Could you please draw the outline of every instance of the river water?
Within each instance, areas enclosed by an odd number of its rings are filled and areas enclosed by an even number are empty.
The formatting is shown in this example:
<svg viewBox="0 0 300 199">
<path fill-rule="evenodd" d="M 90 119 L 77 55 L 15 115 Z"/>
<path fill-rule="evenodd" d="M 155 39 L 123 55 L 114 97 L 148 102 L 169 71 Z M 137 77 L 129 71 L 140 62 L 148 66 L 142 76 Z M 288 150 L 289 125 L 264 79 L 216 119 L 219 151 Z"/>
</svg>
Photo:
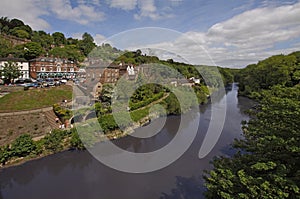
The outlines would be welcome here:
<svg viewBox="0 0 300 199">
<path fill-rule="evenodd" d="M 203 198 L 202 194 L 204 190 L 202 177 L 203 170 L 212 168 L 210 162 L 216 155 L 230 156 L 235 151 L 229 146 L 235 138 L 241 138 L 241 120 L 248 120 L 248 116 L 243 113 L 255 103 L 247 98 L 237 97 L 238 86 L 235 83 L 227 88 L 226 95 L 218 96 L 219 101 L 215 103 L 222 103 L 226 98 L 227 108 L 225 124 L 221 135 L 217 143 L 211 152 L 204 159 L 199 159 L 198 153 L 210 121 L 211 111 L 211 104 L 200 105 L 200 114 L 188 116 L 190 120 L 186 127 L 187 131 L 195 125 L 199 125 L 196 137 L 187 151 L 177 160 L 170 165 L 160 170 L 148 173 L 136 174 L 126 173 L 112 169 L 99 162 L 90 155 L 88 151 L 68 151 L 53 155 L 37 160 L 31 161 L 21 165 L 0 170 L 0 198 L 6 199 L 31 198 L 43 199 L 62 198 L 70 198 L 74 199 L 81 198 L 116 199 L 120 198 L 125 199 L 145 198 L 154 199 Z M 180 121 L 180 116 L 169 116 L 166 123 L 160 132 L 151 138 L 140 139 L 129 136 L 115 141 L 115 144 L 129 151 L 133 151 L 138 153 L 156 150 L 162 147 L 170 141 L 176 133 L 177 125 Z M 151 125 L 159 124 L 159 119 L 152 122 Z M 136 133 L 143 133 L 143 128 L 139 128 Z"/>
</svg>

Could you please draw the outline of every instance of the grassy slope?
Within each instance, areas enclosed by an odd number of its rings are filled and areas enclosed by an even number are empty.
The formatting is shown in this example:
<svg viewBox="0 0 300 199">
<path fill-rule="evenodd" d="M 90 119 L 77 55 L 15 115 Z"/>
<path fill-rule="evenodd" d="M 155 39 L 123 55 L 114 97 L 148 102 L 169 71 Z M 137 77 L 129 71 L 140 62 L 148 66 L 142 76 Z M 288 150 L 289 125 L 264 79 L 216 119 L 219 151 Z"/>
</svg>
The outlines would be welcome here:
<svg viewBox="0 0 300 199">
<path fill-rule="evenodd" d="M 36 109 L 46 107 L 52 106 L 54 104 L 60 102 L 64 99 L 71 100 L 72 98 L 72 86 L 63 85 L 62 86 L 51 88 L 38 89 L 34 89 L 26 91 L 22 91 L 14 92 L 4 96 L 4 97 L 0 98 L 0 112 L 8 112 L 26 110 Z"/>
</svg>

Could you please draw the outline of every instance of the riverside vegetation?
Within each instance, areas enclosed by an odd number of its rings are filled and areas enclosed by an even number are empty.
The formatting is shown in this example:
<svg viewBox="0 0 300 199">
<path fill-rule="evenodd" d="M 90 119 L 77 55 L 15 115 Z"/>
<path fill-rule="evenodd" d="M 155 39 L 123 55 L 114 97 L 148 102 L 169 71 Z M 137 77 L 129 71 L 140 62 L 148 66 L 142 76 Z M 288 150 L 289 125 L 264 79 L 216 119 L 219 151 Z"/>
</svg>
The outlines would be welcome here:
<svg viewBox="0 0 300 199">
<path fill-rule="evenodd" d="M 214 169 L 207 172 L 205 176 L 207 190 L 205 194 L 207 198 L 300 198 L 300 128 L 299 124 L 300 116 L 300 87 L 299 83 L 300 77 L 300 52 L 295 52 L 288 55 L 276 55 L 240 70 L 235 77 L 240 82 L 240 94 L 250 97 L 258 101 L 259 105 L 248 111 L 251 117 L 250 121 L 243 123 L 243 139 L 234 141 L 233 146 L 237 151 L 232 157 L 218 157 L 213 161 Z"/>
<path fill-rule="evenodd" d="M 95 136 L 95 129 L 98 129 L 99 124 L 108 138 L 119 136 L 120 129 L 132 126 L 134 122 L 141 123 L 144 119 L 149 117 L 150 105 L 157 103 L 163 107 L 168 115 L 181 113 L 196 105 L 207 102 L 210 92 L 207 88 L 216 89 L 225 82 L 229 82 L 233 80 L 233 76 L 229 75 L 228 70 L 219 68 L 223 78 L 218 78 L 221 75 L 207 66 L 194 66 L 175 62 L 172 60 L 165 61 L 159 60 L 157 57 L 142 55 L 138 51 L 134 52 L 125 52 L 122 59 L 128 58 L 122 61 L 135 60 L 135 64 L 144 64 L 151 63 L 154 59 L 156 64 L 164 64 L 173 68 L 187 78 L 195 77 L 201 80 L 200 84 L 196 84 L 191 87 L 183 86 L 174 87 L 178 96 L 176 97 L 169 88 L 155 84 L 144 84 L 146 78 L 141 74 L 138 75 L 137 82 L 139 86 L 130 97 L 129 104 L 131 118 L 122 120 L 116 123 L 112 114 L 111 101 L 113 94 L 113 85 L 108 84 L 104 84 L 99 100 L 91 109 L 95 109 L 97 120 L 88 120 L 85 124 L 81 124 L 72 129 L 64 130 L 55 130 L 48 134 L 42 139 L 37 141 L 33 141 L 30 133 L 22 135 L 13 142 L 0 147 L 0 163 L 4 165 L 39 157 L 69 149 L 85 149 L 81 140 L 82 138 L 86 145 L 91 146 L 96 142 L 101 141 L 102 136 Z M 62 108 L 54 104 L 54 109 L 59 117 L 64 120 L 72 117 L 71 112 Z M 212 78 L 209 85 L 206 84 L 199 73 L 198 70 L 207 74 Z M 125 86 L 117 97 L 122 101 L 127 92 Z M 158 116 L 165 113 L 160 108 L 156 111 Z M 191 96 L 188 91 L 193 91 L 196 95 L 196 100 Z M 85 135 L 78 135 L 77 130 L 78 130 Z M 126 114 L 122 111 L 117 113 L 119 115 Z M 180 95 L 180 104 L 177 97 Z M 168 75 L 167 71 L 159 71 L 164 72 Z M 76 116 L 76 112 L 72 113 Z M 120 60 L 116 59 L 117 63 Z"/>
</svg>

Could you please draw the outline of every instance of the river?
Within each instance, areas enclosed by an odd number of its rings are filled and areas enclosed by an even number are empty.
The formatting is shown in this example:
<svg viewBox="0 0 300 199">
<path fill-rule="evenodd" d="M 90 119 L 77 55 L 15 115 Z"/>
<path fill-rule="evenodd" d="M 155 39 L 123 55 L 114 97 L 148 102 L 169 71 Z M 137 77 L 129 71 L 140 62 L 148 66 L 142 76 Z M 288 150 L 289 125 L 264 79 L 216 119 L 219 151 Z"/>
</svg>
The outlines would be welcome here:
<svg viewBox="0 0 300 199">
<path fill-rule="evenodd" d="M 229 146 L 235 138 L 241 138 L 241 120 L 248 120 L 248 116 L 243 112 L 252 106 L 255 102 L 243 97 L 237 97 L 238 86 L 234 84 L 226 89 L 226 95 L 219 96 L 219 103 L 226 99 L 227 107 L 225 124 L 221 135 L 217 143 L 211 152 L 201 160 L 198 156 L 199 150 L 210 121 L 211 109 L 211 104 L 200 105 L 200 114 L 195 116 L 190 116 L 190 121 L 186 127 L 187 130 L 199 122 L 197 134 L 192 144 L 184 154 L 177 160 L 170 165 L 162 169 L 148 173 L 135 174 L 118 171 L 108 167 L 94 159 L 87 151 L 67 151 L 36 160 L 31 161 L 21 165 L 7 168 L 0 170 L 0 199 L 16 199 L 21 198 L 36 199 L 69 198 L 75 199 L 79 198 L 118 199 L 141 198 L 152 199 L 203 198 L 202 194 L 204 190 L 202 177 L 203 170 L 212 168 L 210 162 L 214 156 L 219 155 L 230 156 L 235 151 Z M 140 139 L 129 136 L 115 141 L 115 144 L 129 151 L 140 152 L 152 151 L 161 148 L 174 137 L 174 133 L 180 120 L 180 116 L 169 116 L 166 123 L 160 132 L 151 138 Z M 143 129 L 139 128 L 136 133 L 143 133 Z M 154 124 L 159 123 L 159 119 L 152 122 Z"/>
</svg>

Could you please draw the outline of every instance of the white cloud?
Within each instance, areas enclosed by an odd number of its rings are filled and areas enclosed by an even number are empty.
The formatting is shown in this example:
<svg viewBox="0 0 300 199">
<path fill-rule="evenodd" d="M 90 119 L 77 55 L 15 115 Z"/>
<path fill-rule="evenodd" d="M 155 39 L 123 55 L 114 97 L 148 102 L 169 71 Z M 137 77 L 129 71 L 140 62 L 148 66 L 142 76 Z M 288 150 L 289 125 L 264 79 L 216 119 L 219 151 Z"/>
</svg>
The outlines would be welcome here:
<svg viewBox="0 0 300 199">
<path fill-rule="evenodd" d="M 60 19 L 65 20 L 74 21 L 80 24 L 86 25 L 91 22 L 100 21 L 104 20 L 104 13 L 96 10 L 97 6 L 99 7 L 99 0 L 83 1 L 79 0 L 77 7 L 72 7 L 70 0 L 53 0 L 49 1 L 43 0 L 14 0 L 13 2 L 10 0 L 2 0 L 1 3 L 0 10 L 1 16 L 6 16 L 9 18 L 16 18 L 21 19 L 25 23 L 30 25 L 33 29 L 38 30 L 49 30 L 50 26 L 48 22 L 42 18 L 52 15 Z"/>
<path fill-rule="evenodd" d="M 170 7 L 166 7 L 158 8 L 155 4 L 156 0 L 107 0 L 107 4 L 108 3 L 110 7 L 115 8 L 121 9 L 127 11 L 134 11 L 138 10 L 133 15 L 135 19 L 139 20 L 145 18 L 149 18 L 153 20 L 155 20 L 163 18 L 168 18 L 174 16 L 168 13 L 171 12 Z M 178 6 L 182 1 L 183 0 L 168 0 L 167 4 L 174 7 L 174 6 Z"/>
<path fill-rule="evenodd" d="M 100 34 L 96 34 L 94 37 L 94 40 L 97 45 L 101 45 L 103 43 L 108 43 L 110 42 L 106 41 L 106 37 Z"/>
<path fill-rule="evenodd" d="M 226 41 L 228 45 L 240 47 L 253 47 L 259 45 L 271 45 L 275 42 L 283 41 L 294 38 L 299 36 L 300 30 L 300 2 L 299 4 L 278 7 L 276 8 L 260 8 L 245 12 L 227 21 L 220 23 L 216 24 L 209 29 L 207 33 L 208 38 L 212 41 L 217 42 L 224 42 Z"/>
<path fill-rule="evenodd" d="M 155 4 L 155 0 L 139 0 L 138 3 L 139 12 L 135 14 L 134 13 L 134 18 L 138 20 L 139 20 L 143 18 L 149 18 L 153 20 L 156 20 L 164 18 L 170 18 L 174 16 L 173 14 L 169 14 L 171 13 L 169 12 L 173 10 L 169 7 L 165 7 L 158 9 Z M 175 0 L 170 0 L 171 6 L 175 6 L 176 5 Z"/>
<path fill-rule="evenodd" d="M 0 10 L 1 16 L 6 16 L 9 18 L 17 18 L 23 20 L 25 24 L 29 24 L 33 29 L 42 30 L 48 29 L 50 26 L 44 19 L 40 18 L 40 16 L 49 14 L 48 13 L 44 8 L 43 3 L 43 2 L 36 0 L 16 0 L 12 2 L 11 0 L 2 0 L 1 3 Z"/>
<path fill-rule="evenodd" d="M 85 25 L 91 22 L 100 21 L 104 20 L 104 13 L 96 10 L 94 6 L 84 5 L 86 4 L 80 4 L 76 7 L 72 7 L 71 2 L 68 0 L 50 0 L 52 1 L 48 1 L 49 7 L 49 9 L 57 18 L 65 20 L 74 21 L 80 24 Z"/>
<path fill-rule="evenodd" d="M 172 43 L 168 42 L 147 46 L 150 47 L 169 50 L 185 57 L 191 62 L 195 64 L 210 64 L 212 63 L 209 56 L 204 52 L 207 51 L 217 65 L 232 67 L 240 67 L 248 65 L 250 63 L 255 63 L 259 60 L 263 59 L 273 54 L 291 52 L 298 49 L 287 46 L 282 49 L 273 49 L 276 44 L 293 40 L 300 37 L 300 2 L 293 5 L 284 5 L 276 7 L 268 7 L 258 8 L 245 12 L 230 19 L 216 24 L 209 28 L 207 32 L 186 32 Z M 156 55 L 160 56 L 160 52 Z"/>
<path fill-rule="evenodd" d="M 154 0 L 141 0 L 143 1 L 139 1 L 138 6 L 140 10 L 140 12 L 139 14 L 135 14 L 134 17 L 137 19 L 141 19 L 143 17 L 148 17 L 154 20 L 158 19 L 161 16 L 157 13 L 157 9 L 154 3 L 155 3 Z"/>
<path fill-rule="evenodd" d="M 123 9 L 126 10 L 132 10 L 136 7 L 137 3 L 137 0 L 110 0 L 110 7 Z"/>
<path fill-rule="evenodd" d="M 77 39 L 82 39 L 82 35 L 85 33 L 78 32 L 77 33 L 73 33 L 71 36 L 72 38 Z"/>
</svg>

